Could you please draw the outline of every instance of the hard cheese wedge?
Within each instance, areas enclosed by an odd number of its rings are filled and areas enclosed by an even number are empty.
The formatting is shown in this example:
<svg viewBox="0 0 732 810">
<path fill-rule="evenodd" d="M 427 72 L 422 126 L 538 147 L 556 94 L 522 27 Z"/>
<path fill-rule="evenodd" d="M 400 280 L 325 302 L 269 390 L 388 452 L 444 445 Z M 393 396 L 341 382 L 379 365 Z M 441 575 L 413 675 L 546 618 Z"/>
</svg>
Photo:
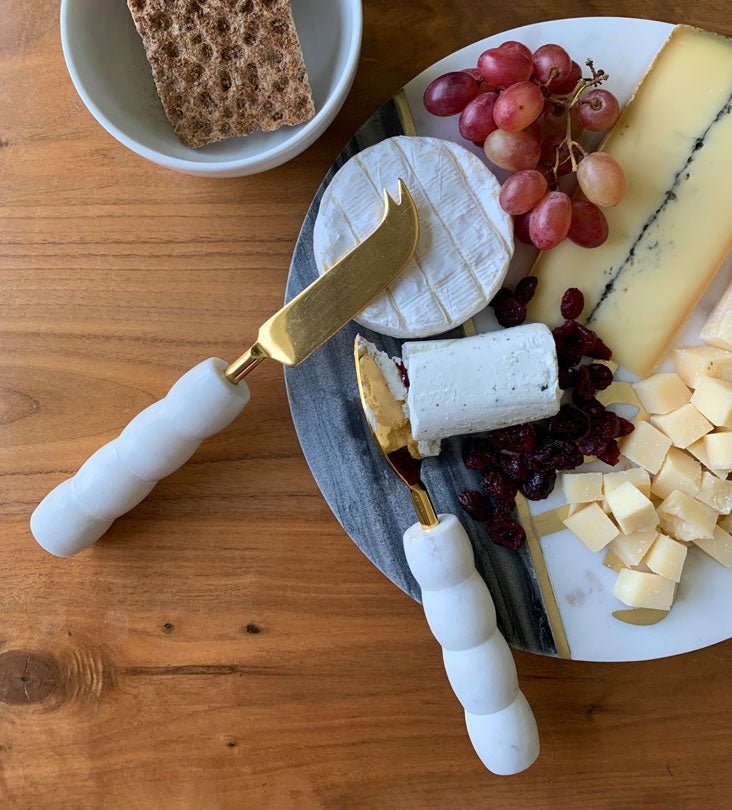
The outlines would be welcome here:
<svg viewBox="0 0 732 810">
<path fill-rule="evenodd" d="M 554 326 L 560 323 L 560 301 L 567 287 L 580 287 L 585 297 L 584 321 L 613 349 L 615 361 L 643 378 L 649 374 L 692 309 L 696 304 L 732 245 L 732 208 L 728 200 L 732 171 L 732 40 L 686 26 L 677 26 L 655 59 L 602 147 L 619 161 L 625 172 L 628 186 L 625 199 L 617 206 L 606 210 L 610 236 L 603 245 L 590 251 L 568 241 L 540 255 L 532 272 L 541 280 L 529 310 L 529 318 Z"/>
</svg>

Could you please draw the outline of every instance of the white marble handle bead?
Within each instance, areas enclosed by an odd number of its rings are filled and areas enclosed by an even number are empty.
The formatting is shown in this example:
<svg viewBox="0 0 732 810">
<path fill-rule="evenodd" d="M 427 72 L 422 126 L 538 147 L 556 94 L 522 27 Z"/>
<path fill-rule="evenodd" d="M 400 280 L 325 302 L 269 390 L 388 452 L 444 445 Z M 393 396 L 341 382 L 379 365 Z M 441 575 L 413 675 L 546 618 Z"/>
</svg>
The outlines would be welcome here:
<svg viewBox="0 0 732 810">
<path fill-rule="evenodd" d="M 404 547 L 409 566 L 421 588 L 424 611 L 431 630 L 443 648 L 443 660 L 450 684 L 465 710 L 467 730 L 476 752 L 486 767 L 494 773 L 504 775 L 519 773 L 529 767 L 539 755 L 539 736 L 534 716 L 518 685 L 516 669 L 509 647 L 497 627 L 495 608 L 487 587 L 475 568 L 472 547 L 464 528 L 453 514 L 439 515 L 439 526 L 426 530 L 417 522 L 404 533 Z"/>
<path fill-rule="evenodd" d="M 231 384 L 224 375 L 227 364 L 219 358 L 209 358 L 189 371 L 178 380 L 163 399 L 154 403 L 136 416 L 117 438 L 102 447 L 85 462 L 75 476 L 64 481 L 47 495 L 31 515 L 30 526 L 35 539 L 45 550 L 57 556 L 68 557 L 79 552 L 101 537 L 116 518 L 130 510 L 147 496 L 157 482 L 180 467 L 191 457 L 203 440 L 222 430 L 241 412 L 249 400 L 249 390 L 245 382 Z"/>
</svg>

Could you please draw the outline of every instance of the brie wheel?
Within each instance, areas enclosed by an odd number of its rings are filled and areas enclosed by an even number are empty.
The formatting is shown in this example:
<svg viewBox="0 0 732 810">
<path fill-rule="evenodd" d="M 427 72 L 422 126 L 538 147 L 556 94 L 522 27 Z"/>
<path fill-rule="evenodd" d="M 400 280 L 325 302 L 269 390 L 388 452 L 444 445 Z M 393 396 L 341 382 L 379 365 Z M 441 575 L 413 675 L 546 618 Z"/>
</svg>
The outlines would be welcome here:
<svg viewBox="0 0 732 810">
<path fill-rule="evenodd" d="M 314 230 L 313 243 L 316 262 L 320 275 L 367 237 L 379 224 L 384 213 L 383 188 L 396 198 L 398 178 L 402 178 L 414 199 L 419 217 L 420 234 L 415 254 L 401 275 L 354 319 L 373 331 L 400 338 L 420 338 L 439 334 L 460 325 L 484 308 L 502 285 L 513 253 L 513 218 L 499 207 L 499 182 L 481 160 L 466 149 L 454 143 L 434 138 L 397 136 L 381 142 L 356 154 L 338 171 L 323 194 Z"/>
</svg>

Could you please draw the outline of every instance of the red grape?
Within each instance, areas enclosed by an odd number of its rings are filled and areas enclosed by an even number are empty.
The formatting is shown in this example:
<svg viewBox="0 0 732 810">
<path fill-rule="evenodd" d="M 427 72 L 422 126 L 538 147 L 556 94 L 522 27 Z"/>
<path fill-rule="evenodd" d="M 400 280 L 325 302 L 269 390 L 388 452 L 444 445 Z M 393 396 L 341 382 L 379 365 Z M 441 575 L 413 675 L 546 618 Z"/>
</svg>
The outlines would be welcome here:
<svg viewBox="0 0 732 810">
<path fill-rule="evenodd" d="M 477 68 L 465 68 L 460 72 L 466 73 L 472 77 L 480 85 L 482 82 L 482 78 Z"/>
<path fill-rule="evenodd" d="M 533 137 L 537 142 L 541 142 L 541 124 L 539 119 L 535 120 L 537 121 L 532 122 L 529 126 L 525 128 L 525 131 Z"/>
<path fill-rule="evenodd" d="M 482 145 L 488 135 L 497 128 L 493 115 L 494 106 L 499 95 L 494 92 L 487 92 L 478 96 L 469 102 L 459 117 L 459 130 L 462 137 L 475 143 Z"/>
<path fill-rule="evenodd" d="M 552 81 L 562 84 L 569 76 L 572 69 L 572 61 L 569 55 L 561 46 L 554 44 L 548 44 L 542 46 L 534 52 L 531 60 L 535 78 L 542 84 L 547 84 Z"/>
<path fill-rule="evenodd" d="M 591 248 L 598 247 L 606 241 L 609 231 L 607 219 L 604 214 L 597 206 L 589 201 L 572 201 L 572 215 L 570 228 L 568 234 L 569 239 L 582 247 Z"/>
<path fill-rule="evenodd" d="M 540 161 L 543 165 L 553 169 L 556 159 L 556 152 L 558 146 L 559 148 L 559 163 L 557 169 L 557 176 L 564 176 L 572 171 L 572 164 L 569 155 L 569 150 L 562 134 L 554 134 L 549 136 L 542 141 L 541 148 Z M 574 153 L 576 162 L 579 162 L 583 156 L 575 146 Z"/>
<path fill-rule="evenodd" d="M 499 201 L 504 211 L 513 215 L 519 215 L 530 211 L 542 198 L 547 190 L 548 184 L 546 178 L 538 171 L 534 169 L 529 169 L 516 172 L 504 182 L 499 195 Z"/>
<path fill-rule="evenodd" d="M 546 194 L 543 198 L 531 212 L 529 222 L 529 232 L 533 244 L 541 250 L 546 250 L 555 247 L 563 241 L 567 235 L 571 224 L 572 214 L 572 205 L 569 197 L 561 191 L 553 191 Z"/>
<path fill-rule="evenodd" d="M 424 107 L 432 114 L 438 116 L 449 116 L 458 113 L 480 92 L 477 81 L 467 73 L 462 71 L 457 71 L 445 74 L 435 79 L 426 89 L 423 98 Z"/>
<path fill-rule="evenodd" d="M 592 89 L 582 95 L 578 107 L 578 118 L 582 125 L 590 131 L 602 131 L 611 128 L 619 117 L 619 103 L 613 94 L 603 89 Z"/>
<path fill-rule="evenodd" d="M 551 93 L 558 96 L 565 96 L 570 94 L 575 88 L 582 75 L 582 70 L 576 61 L 572 61 L 569 75 L 563 81 L 553 80 L 549 83 L 548 87 Z"/>
<path fill-rule="evenodd" d="M 584 158 L 578 167 L 577 178 L 580 188 L 589 201 L 601 207 L 611 207 L 617 205 L 622 199 L 625 193 L 626 181 L 622 168 L 612 156 L 603 152 L 594 152 Z"/>
<path fill-rule="evenodd" d="M 516 132 L 524 129 L 534 122 L 543 111 L 544 103 L 544 97 L 539 87 L 533 82 L 527 81 L 513 84 L 500 94 L 496 102 L 493 117 L 498 127 L 509 132 Z"/>
<path fill-rule="evenodd" d="M 530 216 L 530 212 L 528 212 L 520 215 L 514 216 L 514 234 L 517 239 L 523 243 L 529 245 L 533 245 L 530 235 L 529 228 Z"/>
<path fill-rule="evenodd" d="M 528 81 L 531 77 L 532 67 L 531 60 L 522 53 L 508 49 L 493 48 L 483 52 L 478 61 L 478 68 L 484 81 L 494 87 L 507 87 L 518 82 Z"/>
<path fill-rule="evenodd" d="M 498 167 L 514 172 L 535 167 L 538 162 L 540 151 L 539 142 L 533 135 L 525 131 L 512 133 L 497 129 L 485 139 L 484 148 L 487 158 Z"/>
<path fill-rule="evenodd" d="M 532 56 L 532 53 L 528 47 L 521 43 L 517 41 L 507 41 L 499 45 L 499 49 L 506 49 L 515 51 L 524 55 L 530 60 Z"/>
<path fill-rule="evenodd" d="M 543 125 L 546 135 L 558 133 L 565 137 L 566 133 L 566 110 L 550 101 L 546 101 L 544 109 L 543 119 Z M 577 138 L 581 133 L 583 129 L 582 125 L 579 121 L 576 106 L 570 110 L 571 132 L 572 138 Z"/>
</svg>

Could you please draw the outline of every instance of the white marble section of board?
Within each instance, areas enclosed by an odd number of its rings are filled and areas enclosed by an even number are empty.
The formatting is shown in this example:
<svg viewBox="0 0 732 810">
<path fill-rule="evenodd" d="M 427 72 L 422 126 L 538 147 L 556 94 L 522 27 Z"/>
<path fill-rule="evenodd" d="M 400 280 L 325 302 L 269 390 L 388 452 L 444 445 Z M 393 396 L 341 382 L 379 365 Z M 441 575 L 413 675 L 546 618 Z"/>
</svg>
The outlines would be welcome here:
<svg viewBox="0 0 732 810">
<path fill-rule="evenodd" d="M 350 159 L 335 175 L 322 198 L 314 230 L 313 243 L 316 263 L 321 274 L 375 229 L 383 214 L 383 189 L 395 194 L 398 178 L 403 179 L 415 200 L 420 222 L 420 236 L 415 256 L 402 274 L 354 320 L 379 333 L 402 338 L 428 337 L 459 326 L 487 305 L 503 282 L 513 251 L 513 219 L 502 210 L 498 202 L 499 184 L 484 163 L 458 144 L 429 138 L 397 136 L 367 148 Z"/>
</svg>

